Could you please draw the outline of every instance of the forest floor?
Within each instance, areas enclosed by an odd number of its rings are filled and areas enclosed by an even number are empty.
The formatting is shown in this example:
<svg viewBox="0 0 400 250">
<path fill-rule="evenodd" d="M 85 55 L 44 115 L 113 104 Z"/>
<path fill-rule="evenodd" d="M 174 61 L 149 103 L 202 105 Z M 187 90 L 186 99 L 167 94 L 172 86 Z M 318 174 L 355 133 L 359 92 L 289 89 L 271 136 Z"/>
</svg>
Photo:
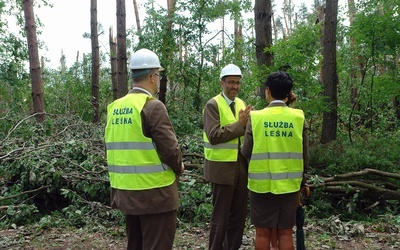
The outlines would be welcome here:
<svg viewBox="0 0 400 250">
<path fill-rule="evenodd" d="M 76 249 L 81 249 L 88 250 L 92 249 L 117 250 L 126 248 L 126 241 L 123 227 L 118 227 L 98 230 L 91 228 L 90 230 L 84 229 L 58 228 L 53 228 L 41 229 L 34 226 L 16 228 L 14 229 L 0 230 L 0 249 L 5 249 L 9 250 L 18 249 L 32 250 L 41 249 L 59 250 Z M 376 225 L 362 226 L 362 232 L 357 236 L 338 235 L 330 232 L 325 232 L 322 227 L 314 224 L 309 224 L 304 227 L 304 231 L 306 235 L 305 241 L 307 249 L 349 249 L 353 250 L 370 249 L 382 250 L 391 249 L 400 249 L 400 236 L 399 232 L 383 232 L 381 225 Z M 173 249 L 207 249 L 208 233 L 209 229 L 207 225 L 178 228 Z M 254 236 L 255 232 L 253 226 L 247 226 L 243 240 L 242 250 L 254 249 Z"/>
</svg>

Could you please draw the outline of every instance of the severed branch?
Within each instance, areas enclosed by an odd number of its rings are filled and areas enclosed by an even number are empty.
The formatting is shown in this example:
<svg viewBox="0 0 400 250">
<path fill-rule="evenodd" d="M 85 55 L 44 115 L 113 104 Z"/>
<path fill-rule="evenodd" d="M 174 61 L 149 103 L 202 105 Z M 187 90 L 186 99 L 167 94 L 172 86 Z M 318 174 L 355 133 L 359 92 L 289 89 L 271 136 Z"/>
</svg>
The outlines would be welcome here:
<svg viewBox="0 0 400 250">
<path fill-rule="evenodd" d="M 19 207 L 15 205 L 13 205 L 15 206 L 11 205 L 9 206 L 0 206 L 0 211 L 1 211 L 9 209 L 10 206 L 11 206 L 15 209 Z"/>
<path fill-rule="evenodd" d="M 325 187 L 331 187 L 331 188 L 324 188 L 324 190 L 332 190 L 332 187 L 337 187 L 336 188 L 336 191 L 342 191 L 346 192 L 348 190 L 352 192 L 359 191 L 363 193 L 365 195 L 369 197 L 383 199 L 389 199 L 400 200 L 400 193 L 399 191 L 395 191 L 383 188 L 370 184 L 365 183 L 361 181 L 339 181 L 335 182 L 327 182 L 320 184 L 320 186 Z M 346 185 L 350 185 L 347 188 Z"/>
<path fill-rule="evenodd" d="M 16 198 L 16 197 L 27 194 L 37 192 L 43 189 L 45 189 L 51 186 L 47 185 L 45 186 L 43 186 L 39 188 L 33 190 L 29 190 L 24 192 L 18 193 L 20 194 L 13 195 L 6 197 L 0 197 L 0 201 L 4 201 L 4 200 Z"/>
<path fill-rule="evenodd" d="M 369 174 L 374 174 L 379 176 L 392 178 L 399 179 L 400 181 L 400 174 L 385 172 L 374 169 L 370 169 L 368 168 L 357 172 L 353 172 L 339 175 L 336 175 L 332 177 L 327 178 L 323 179 L 326 181 L 330 181 L 347 179 L 351 179 L 355 177 L 362 176 Z"/>
<path fill-rule="evenodd" d="M 196 169 L 200 169 L 203 168 L 203 164 L 198 164 L 188 163 L 184 163 L 185 169 L 190 170 Z"/>
<path fill-rule="evenodd" d="M 1 146 L 8 138 L 12 133 L 14 131 L 18 128 L 18 126 L 22 124 L 24 121 L 29 119 L 35 116 L 40 115 L 46 114 L 45 112 L 41 112 L 39 113 L 35 113 L 29 116 L 22 119 L 11 129 L 9 131 L 7 135 L 0 143 Z"/>
<path fill-rule="evenodd" d="M 330 193 L 346 194 L 360 192 L 364 195 L 371 198 L 379 200 L 400 200 L 400 191 L 399 186 L 395 184 L 390 182 L 390 180 L 385 179 L 385 181 L 372 182 L 371 180 L 363 180 L 362 177 L 372 174 L 380 177 L 389 178 L 400 180 L 400 174 L 381 171 L 367 168 L 356 172 L 347 173 L 324 178 L 320 178 L 321 183 L 315 184 L 309 183 L 310 188 L 322 187 L 323 191 Z"/>
<path fill-rule="evenodd" d="M 181 156 L 186 157 L 191 157 L 204 158 L 204 155 L 199 154 L 195 153 L 186 153 Z"/>
</svg>

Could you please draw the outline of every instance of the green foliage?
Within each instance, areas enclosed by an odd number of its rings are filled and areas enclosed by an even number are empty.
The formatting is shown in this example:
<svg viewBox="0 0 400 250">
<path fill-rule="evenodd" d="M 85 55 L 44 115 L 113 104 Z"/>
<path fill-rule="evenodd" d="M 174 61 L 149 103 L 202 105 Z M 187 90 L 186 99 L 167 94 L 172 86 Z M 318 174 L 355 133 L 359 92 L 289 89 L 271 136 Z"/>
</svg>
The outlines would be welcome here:
<svg viewBox="0 0 400 250">
<path fill-rule="evenodd" d="M 12 207 L 14 206 L 9 206 L 5 213 L 1 213 L 2 219 L 0 223 L 0 227 L 7 227 L 10 222 L 14 225 L 18 225 L 22 224 L 31 223 L 33 218 L 37 217 L 38 212 L 39 212 L 35 205 L 31 205 L 25 204 L 21 204 L 18 208 Z"/>
<path fill-rule="evenodd" d="M 364 209 L 371 205 L 371 199 L 367 197 L 360 192 L 349 192 L 350 186 L 343 184 L 343 189 L 347 190 L 347 195 L 330 193 L 328 197 L 320 186 L 323 181 L 320 177 L 322 174 L 326 177 L 360 171 L 367 168 L 379 170 L 385 172 L 394 173 L 398 173 L 398 164 L 400 157 L 398 153 L 400 149 L 400 137 L 397 131 L 390 136 L 379 134 L 358 139 L 352 143 L 345 139 L 339 139 L 326 145 L 315 145 L 310 148 L 310 166 L 308 174 L 313 177 L 309 179 L 316 188 L 313 190 L 309 208 L 308 207 L 310 216 L 320 217 L 326 214 L 340 214 L 344 219 L 359 220 L 364 220 L 370 216 L 379 216 L 390 211 L 398 214 L 398 201 L 385 201 L 380 205 L 370 210 Z M 373 183 L 379 186 L 382 181 L 378 176 L 368 175 L 362 178 L 367 183 Z M 400 186 L 400 181 L 389 178 L 385 178 L 386 185 Z"/>
<path fill-rule="evenodd" d="M 351 143 L 345 140 L 338 140 L 326 145 L 317 145 L 310 148 L 310 166 L 313 166 L 310 173 L 317 174 L 324 168 L 324 175 L 331 175 L 358 171 L 366 168 L 370 168 L 388 172 L 394 172 L 398 171 L 398 163 L 400 160 L 400 155 L 397 153 L 400 149 L 400 136 L 396 133 L 392 133 L 393 136 L 382 136 L 382 134 L 377 134 L 368 138 L 367 140 L 361 138 L 355 142 Z M 390 145 L 390 147 L 386 147 L 381 145 Z"/>
<path fill-rule="evenodd" d="M 12 223 L 21 224 L 36 221 L 42 215 L 54 211 L 61 210 L 68 216 L 75 215 L 73 224 L 78 224 L 86 221 L 85 216 L 89 213 L 93 213 L 100 218 L 110 216 L 99 212 L 103 210 L 95 207 L 97 203 L 107 203 L 109 195 L 108 173 L 105 166 L 103 137 L 103 127 L 88 124 L 79 119 L 63 116 L 48 117 L 46 124 L 37 124 L 32 118 L 23 120 L 12 128 L 3 141 L 1 163 L 0 175 L 3 188 L 0 191 L 0 205 L 9 206 L 7 215 L 3 225 Z M 83 211 L 82 218 L 77 217 L 78 211 Z M 89 204 L 79 209 L 80 205 L 85 202 Z M 5 198 L 13 195 L 17 196 L 12 199 Z M 24 216 L 28 213 L 32 216 Z"/>
<path fill-rule="evenodd" d="M 184 137 L 180 138 L 179 143 L 184 153 L 185 151 L 184 160 L 186 167 L 185 174 L 181 177 L 179 186 L 180 194 L 180 199 L 181 205 L 179 209 L 179 216 L 180 220 L 186 223 L 202 223 L 209 220 L 209 217 L 212 210 L 211 197 L 211 186 L 204 181 L 203 177 L 203 149 L 202 130 L 197 129 L 193 135 L 187 135 Z"/>
<path fill-rule="evenodd" d="M 184 222 L 204 222 L 208 220 L 212 210 L 211 197 L 211 186 L 207 185 L 203 182 L 196 181 L 195 178 L 187 181 L 180 181 L 181 198 L 181 205 L 179 209 L 179 218 Z M 189 172 L 191 175 L 192 171 Z"/>
<path fill-rule="evenodd" d="M 168 29 L 167 11 L 159 6 L 153 7 L 154 1 L 149 1 L 144 24 L 140 33 L 128 29 L 128 50 L 146 47 L 158 53 L 169 83 L 166 104 L 182 149 L 187 169 L 180 182 L 181 204 L 178 217 L 185 222 L 203 222 L 208 219 L 212 209 L 210 185 L 202 180 L 202 109 L 207 101 L 221 91 L 219 76 L 220 68 L 229 63 L 239 64 L 244 75 L 239 98 L 261 110 L 267 103 L 260 98 L 260 86 L 270 72 L 285 69 L 291 74 L 294 80 L 294 93 L 298 95 L 297 107 L 304 110 L 309 124 L 311 174 L 313 184 L 321 184 L 321 175 L 328 176 L 371 168 L 391 172 L 398 172 L 400 144 L 399 121 L 392 103 L 393 98 L 400 95 L 398 61 L 400 25 L 397 0 L 371 0 L 359 2 L 357 15 L 352 26 L 345 27 L 338 23 L 338 115 L 339 123 L 338 140 L 326 145 L 318 145 L 323 111 L 327 110 L 321 95 L 323 89 L 320 80 L 321 59 L 320 25 L 315 25 L 315 14 L 309 14 L 303 6 L 300 19 L 286 39 L 277 39 L 269 50 L 274 56 L 274 65 L 269 68 L 256 65 L 253 35 L 245 36 L 254 30 L 252 18 L 243 22 L 241 14 L 251 8 L 250 1 L 193 1 L 177 2 L 172 28 Z M 118 211 L 108 209 L 109 188 L 104 149 L 102 125 L 89 125 L 93 112 L 90 102 L 91 94 L 91 78 L 90 56 L 68 68 L 44 69 L 44 94 L 47 119 L 44 124 L 38 124 L 31 118 L 25 119 L 32 111 L 30 78 L 25 65 L 27 61 L 27 48 L 24 40 L 23 21 L 20 2 L 0 1 L 0 14 L 15 15 L 22 31 L 18 34 L 10 34 L 6 20 L 0 20 L 0 158 L 0 206 L 8 206 L 7 210 L 0 210 L 0 227 L 13 226 L 36 222 L 43 228 L 57 226 L 82 226 L 92 223 L 112 223 L 123 224 L 123 215 Z M 372 212 L 363 210 L 370 200 L 359 193 L 327 196 L 317 187 L 307 208 L 308 215 L 322 218 L 329 214 L 338 214 L 347 219 L 357 219 L 376 216 L 386 216 L 383 221 L 398 221 L 399 204 L 395 201 L 389 201 Z M 212 32 L 210 27 L 227 15 L 243 24 L 244 34 L 240 49 L 231 34 L 230 27 L 226 27 L 224 47 L 219 39 L 221 31 Z M 104 121 L 107 105 L 112 99 L 110 68 L 101 68 L 100 83 L 100 110 Z M 357 90 L 358 109 L 349 99 L 350 91 Z M 48 5 L 47 1 L 38 1 L 38 5 Z M 178 56 L 179 48 L 183 51 L 182 59 Z M 398 181 L 388 180 L 395 185 L 400 185 Z M 354 38 L 354 45 L 350 45 L 350 37 Z M 109 57 L 102 55 L 103 63 Z M 277 26 L 284 26 L 278 19 Z M 31 193 L 22 192 L 38 189 Z"/>
<path fill-rule="evenodd" d="M 304 110 L 307 118 L 310 119 L 325 110 L 325 106 L 323 100 L 320 96 L 322 91 L 322 86 L 319 81 L 318 76 L 320 68 L 319 62 L 320 60 L 320 45 L 319 47 L 320 27 L 317 25 L 311 26 L 304 23 L 300 23 L 296 27 L 291 36 L 285 40 L 281 40 L 272 46 L 270 50 L 274 55 L 274 66 L 269 70 L 272 72 L 279 70 L 285 70 L 291 75 L 294 80 L 293 92 L 298 96 L 296 107 Z"/>
<path fill-rule="evenodd" d="M 338 60 L 339 79 L 342 79 L 339 88 L 339 102 L 343 104 L 339 105 L 340 119 L 345 123 L 350 133 L 365 133 L 367 127 L 372 135 L 382 128 L 390 130 L 398 128 L 398 118 L 395 117 L 395 108 L 391 105 L 393 98 L 400 94 L 397 82 L 399 78 L 398 69 L 396 58 L 399 50 L 400 28 L 400 21 L 397 8 L 392 6 L 398 6 L 397 1 L 387 0 L 371 0 L 359 2 L 357 6 L 358 11 L 352 25 L 345 29 L 339 41 L 340 50 Z M 350 103 L 349 98 L 351 92 L 353 92 L 354 101 Z M 349 44 L 348 37 L 352 39 L 353 43 Z M 357 105 L 353 104 L 357 101 Z"/>
<path fill-rule="evenodd" d="M 200 155 L 204 154 L 203 153 L 203 130 L 201 129 L 197 129 L 192 132 L 192 134 L 186 134 L 183 136 L 178 137 L 179 139 L 179 144 L 180 146 L 182 151 L 186 153 L 192 153 Z M 197 164 L 200 161 L 196 161 Z"/>
<path fill-rule="evenodd" d="M 47 113 L 76 115 L 80 117 L 85 121 L 92 121 L 93 111 L 90 101 L 91 99 L 91 71 L 90 54 L 81 62 L 77 62 L 68 69 L 60 69 L 56 70 L 50 69 L 45 69 L 44 75 L 45 109 Z M 111 80 L 109 76 L 109 69 L 105 68 L 101 68 L 100 71 L 99 93 L 100 105 L 100 114 L 104 120 L 106 113 L 106 105 L 112 98 Z"/>
</svg>

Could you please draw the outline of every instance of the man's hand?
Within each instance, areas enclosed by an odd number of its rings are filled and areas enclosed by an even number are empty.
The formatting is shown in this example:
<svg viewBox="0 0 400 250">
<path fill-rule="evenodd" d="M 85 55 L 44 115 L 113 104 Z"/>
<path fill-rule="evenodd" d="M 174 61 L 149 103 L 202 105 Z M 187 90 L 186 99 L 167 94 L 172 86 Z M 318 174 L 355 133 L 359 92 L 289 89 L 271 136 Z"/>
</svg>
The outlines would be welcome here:
<svg viewBox="0 0 400 250">
<path fill-rule="evenodd" d="M 239 120 L 242 124 L 243 127 L 245 127 L 248 121 L 250 115 L 250 111 L 255 109 L 254 108 L 253 106 L 247 106 L 245 110 L 240 110 L 239 113 Z"/>
</svg>

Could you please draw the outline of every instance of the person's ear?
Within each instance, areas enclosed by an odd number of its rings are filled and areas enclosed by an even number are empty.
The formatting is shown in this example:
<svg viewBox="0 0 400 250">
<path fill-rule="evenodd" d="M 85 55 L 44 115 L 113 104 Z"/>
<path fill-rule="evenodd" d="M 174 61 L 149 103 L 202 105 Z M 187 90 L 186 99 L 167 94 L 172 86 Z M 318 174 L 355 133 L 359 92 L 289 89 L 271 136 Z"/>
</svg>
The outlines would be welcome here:
<svg viewBox="0 0 400 250">
<path fill-rule="evenodd" d="M 267 97 L 270 93 L 270 91 L 268 87 L 266 87 L 265 90 L 265 96 Z"/>
</svg>

